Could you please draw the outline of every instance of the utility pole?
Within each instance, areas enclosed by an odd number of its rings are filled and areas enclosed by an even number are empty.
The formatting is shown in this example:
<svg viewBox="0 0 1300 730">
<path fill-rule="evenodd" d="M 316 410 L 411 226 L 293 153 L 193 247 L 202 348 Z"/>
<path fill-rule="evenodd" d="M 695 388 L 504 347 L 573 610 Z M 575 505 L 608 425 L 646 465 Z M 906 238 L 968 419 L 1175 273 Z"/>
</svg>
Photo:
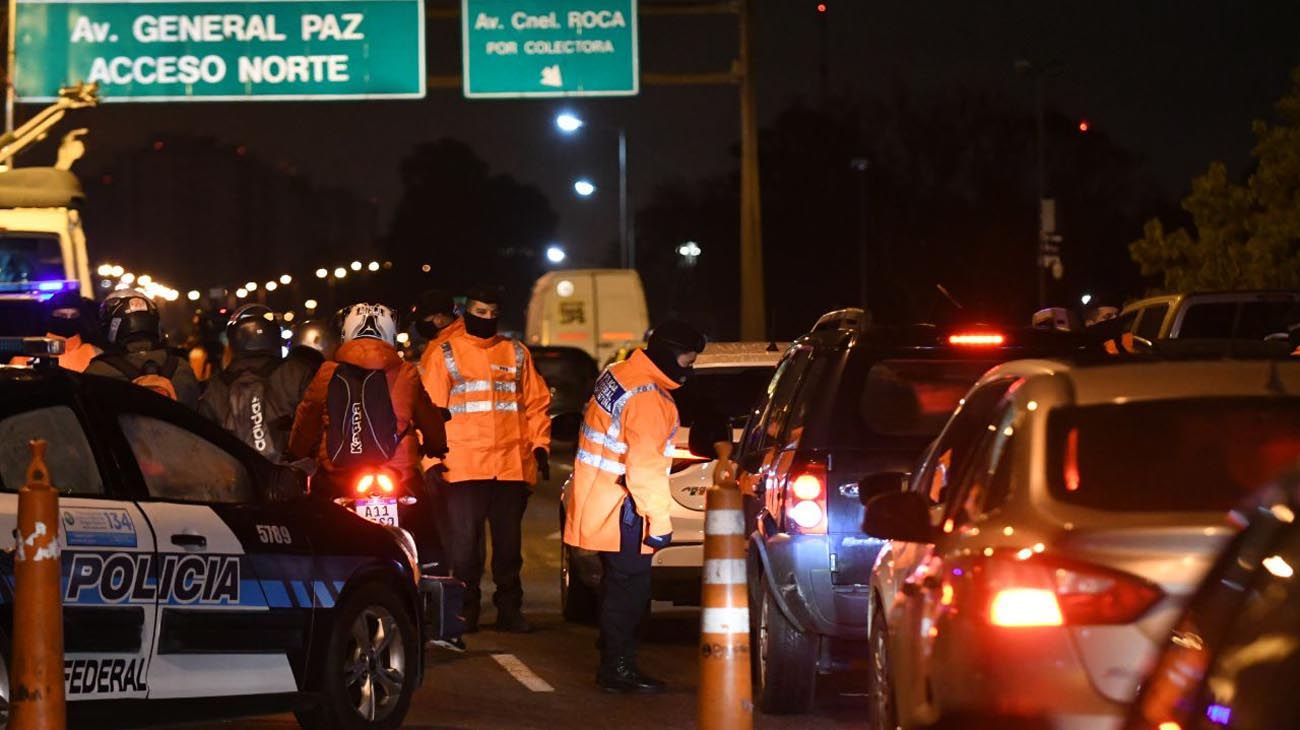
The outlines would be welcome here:
<svg viewBox="0 0 1300 730">
<path fill-rule="evenodd" d="M 869 271 L 868 235 L 868 183 L 867 172 L 870 162 L 864 157 L 858 157 L 850 161 L 851 168 L 858 174 L 859 182 L 859 255 L 860 303 L 864 311 L 870 314 L 870 310 L 868 298 L 869 292 L 868 275 Z"/>
<path fill-rule="evenodd" d="M 741 338 L 749 341 L 766 339 L 764 273 L 762 256 L 761 219 L 758 152 L 758 130 L 752 53 L 753 47 L 753 0 L 741 0 L 739 30 L 740 113 L 741 119 L 740 284 Z"/>
</svg>

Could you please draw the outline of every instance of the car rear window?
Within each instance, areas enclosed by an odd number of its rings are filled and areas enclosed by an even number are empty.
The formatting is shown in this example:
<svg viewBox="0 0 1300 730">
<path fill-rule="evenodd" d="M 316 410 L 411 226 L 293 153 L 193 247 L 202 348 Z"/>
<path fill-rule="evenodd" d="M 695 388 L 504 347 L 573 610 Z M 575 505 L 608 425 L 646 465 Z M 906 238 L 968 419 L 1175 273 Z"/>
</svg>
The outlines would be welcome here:
<svg viewBox="0 0 1300 730">
<path fill-rule="evenodd" d="M 771 380 L 775 370 L 775 366 L 748 366 L 744 367 L 723 367 L 697 368 L 688 382 L 672 394 L 678 410 L 682 427 L 691 427 L 699 420 L 719 417 L 733 421 L 747 417 Z"/>
<path fill-rule="evenodd" d="M 859 411 L 862 422 L 870 432 L 884 436 L 932 437 L 938 434 L 970 388 L 995 363 L 982 361 L 905 360 L 884 360 L 873 365 L 868 372 L 859 403 Z"/>
<path fill-rule="evenodd" d="M 1300 458 L 1300 398 L 1209 398 L 1099 405 L 1053 411 L 1049 423 L 1049 488 L 1055 500 L 1101 510 L 1136 512 L 1227 510 Z"/>
<path fill-rule="evenodd" d="M 1209 302 L 1190 305 L 1184 315 L 1178 333 L 1178 338 L 1237 339 L 1261 340 L 1271 334 L 1287 332 L 1289 326 L 1300 320 L 1300 305 L 1290 299 L 1283 299 L 1236 302 Z"/>
</svg>

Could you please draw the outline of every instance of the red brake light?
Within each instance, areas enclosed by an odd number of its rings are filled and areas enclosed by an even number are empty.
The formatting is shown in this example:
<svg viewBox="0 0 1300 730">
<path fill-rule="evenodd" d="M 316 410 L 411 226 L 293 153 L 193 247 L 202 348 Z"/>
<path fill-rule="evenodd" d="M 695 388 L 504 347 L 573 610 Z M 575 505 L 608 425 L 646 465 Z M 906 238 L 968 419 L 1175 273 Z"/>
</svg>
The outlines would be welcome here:
<svg viewBox="0 0 1300 730">
<path fill-rule="evenodd" d="M 383 473 L 379 473 L 376 478 L 377 481 L 381 489 L 386 493 L 392 493 L 394 490 L 394 484 L 392 478 L 387 474 Z"/>
<path fill-rule="evenodd" d="M 954 333 L 948 337 L 948 344 L 955 346 L 980 347 L 996 347 L 1005 344 L 1006 340 L 1005 336 L 999 333 L 983 332 Z"/>
<path fill-rule="evenodd" d="M 990 621 L 994 626 L 1009 627 L 1030 627 L 1059 626 L 1064 623 L 1062 612 L 1055 595 L 1050 590 L 1029 588 L 1010 588 L 1001 590 L 993 597 L 990 607 Z"/>
<path fill-rule="evenodd" d="M 375 474 L 364 474 L 358 481 L 356 485 L 356 492 L 359 494 L 364 494 L 370 491 L 375 481 Z"/>
<path fill-rule="evenodd" d="M 1056 593 L 1067 622 L 1073 625 L 1122 624 L 1132 622 L 1147 612 L 1163 595 L 1159 588 L 1137 577 L 1102 569 L 1063 567 L 1055 570 Z"/>
<path fill-rule="evenodd" d="M 824 534 L 827 529 L 826 494 L 826 468 L 824 464 L 808 462 L 795 466 L 791 471 L 787 483 L 785 514 L 794 531 L 804 534 Z"/>
</svg>

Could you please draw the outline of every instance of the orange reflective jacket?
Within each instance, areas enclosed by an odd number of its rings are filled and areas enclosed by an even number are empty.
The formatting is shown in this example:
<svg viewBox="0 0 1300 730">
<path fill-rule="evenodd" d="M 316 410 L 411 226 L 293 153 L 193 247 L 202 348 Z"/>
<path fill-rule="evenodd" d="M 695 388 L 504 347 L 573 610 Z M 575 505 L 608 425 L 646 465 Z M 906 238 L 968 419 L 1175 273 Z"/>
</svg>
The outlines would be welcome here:
<svg viewBox="0 0 1300 730">
<path fill-rule="evenodd" d="M 65 338 L 48 332 L 45 337 L 64 341 L 65 349 L 64 354 L 57 357 L 58 366 L 76 372 L 84 372 L 90 361 L 102 352 L 98 347 L 83 341 L 79 335 L 75 335 Z M 23 356 L 15 356 L 10 361 L 10 365 L 26 365 L 30 363 L 30 358 Z"/>
<path fill-rule="evenodd" d="M 403 436 L 393 456 L 385 466 L 397 472 L 403 479 L 416 476 L 419 463 L 420 438 L 424 439 L 427 449 L 435 450 L 441 447 L 442 417 L 433 407 L 423 389 L 415 366 L 403 360 L 393 347 L 379 340 L 366 338 L 353 340 L 338 347 L 334 361 L 324 363 L 313 378 L 297 408 L 289 440 L 289 453 L 296 458 L 315 457 L 327 471 L 333 469 L 326 452 L 324 435 L 328 419 L 326 407 L 330 381 L 339 362 L 367 369 L 384 371 L 399 432 Z"/>
<path fill-rule="evenodd" d="M 454 334 L 431 342 L 422 363 L 424 384 L 434 404 L 449 409 L 453 415 L 446 427 L 449 451 L 442 461 L 448 471 L 442 476 L 449 482 L 497 479 L 535 484 L 539 476 L 533 449 L 550 447 L 550 390 L 535 368 L 527 348 L 517 341 L 499 336 L 480 338 L 464 333 L 462 325 Z"/>
<path fill-rule="evenodd" d="M 563 539 L 566 544 L 595 551 L 614 552 L 620 550 L 620 513 L 623 500 L 630 495 L 639 514 L 644 518 L 646 536 L 671 534 L 669 471 L 671 464 L 670 451 L 678 422 L 677 408 L 669 393 L 678 385 L 663 375 L 640 349 L 627 360 L 610 366 L 602 375 L 585 410 L 571 482 L 564 495 L 566 520 Z M 643 545 L 642 553 L 652 552 Z"/>
</svg>

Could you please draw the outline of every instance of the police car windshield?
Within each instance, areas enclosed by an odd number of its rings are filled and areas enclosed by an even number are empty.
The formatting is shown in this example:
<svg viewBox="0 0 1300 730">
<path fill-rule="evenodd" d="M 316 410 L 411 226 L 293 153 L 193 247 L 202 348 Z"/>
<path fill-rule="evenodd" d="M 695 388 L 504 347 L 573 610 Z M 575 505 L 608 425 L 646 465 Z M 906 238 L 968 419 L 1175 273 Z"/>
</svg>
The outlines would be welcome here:
<svg viewBox="0 0 1300 730">
<path fill-rule="evenodd" d="M 729 420 L 745 417 L 766 388 L 775 370 L 774 366 L 696 368 L 694 376 L 672 394 L 678 409 L 682 427 L 690 427 L 702 418 L 721 417 Z"/>
<path fill-rule="evenodd" d="M 58 237 L 32 234 L 20 235 L 6 234 L 0 236 L 0 283 L 17 283 L 56 280 L 61 280 L 65 278 Z"/>
</svg>

